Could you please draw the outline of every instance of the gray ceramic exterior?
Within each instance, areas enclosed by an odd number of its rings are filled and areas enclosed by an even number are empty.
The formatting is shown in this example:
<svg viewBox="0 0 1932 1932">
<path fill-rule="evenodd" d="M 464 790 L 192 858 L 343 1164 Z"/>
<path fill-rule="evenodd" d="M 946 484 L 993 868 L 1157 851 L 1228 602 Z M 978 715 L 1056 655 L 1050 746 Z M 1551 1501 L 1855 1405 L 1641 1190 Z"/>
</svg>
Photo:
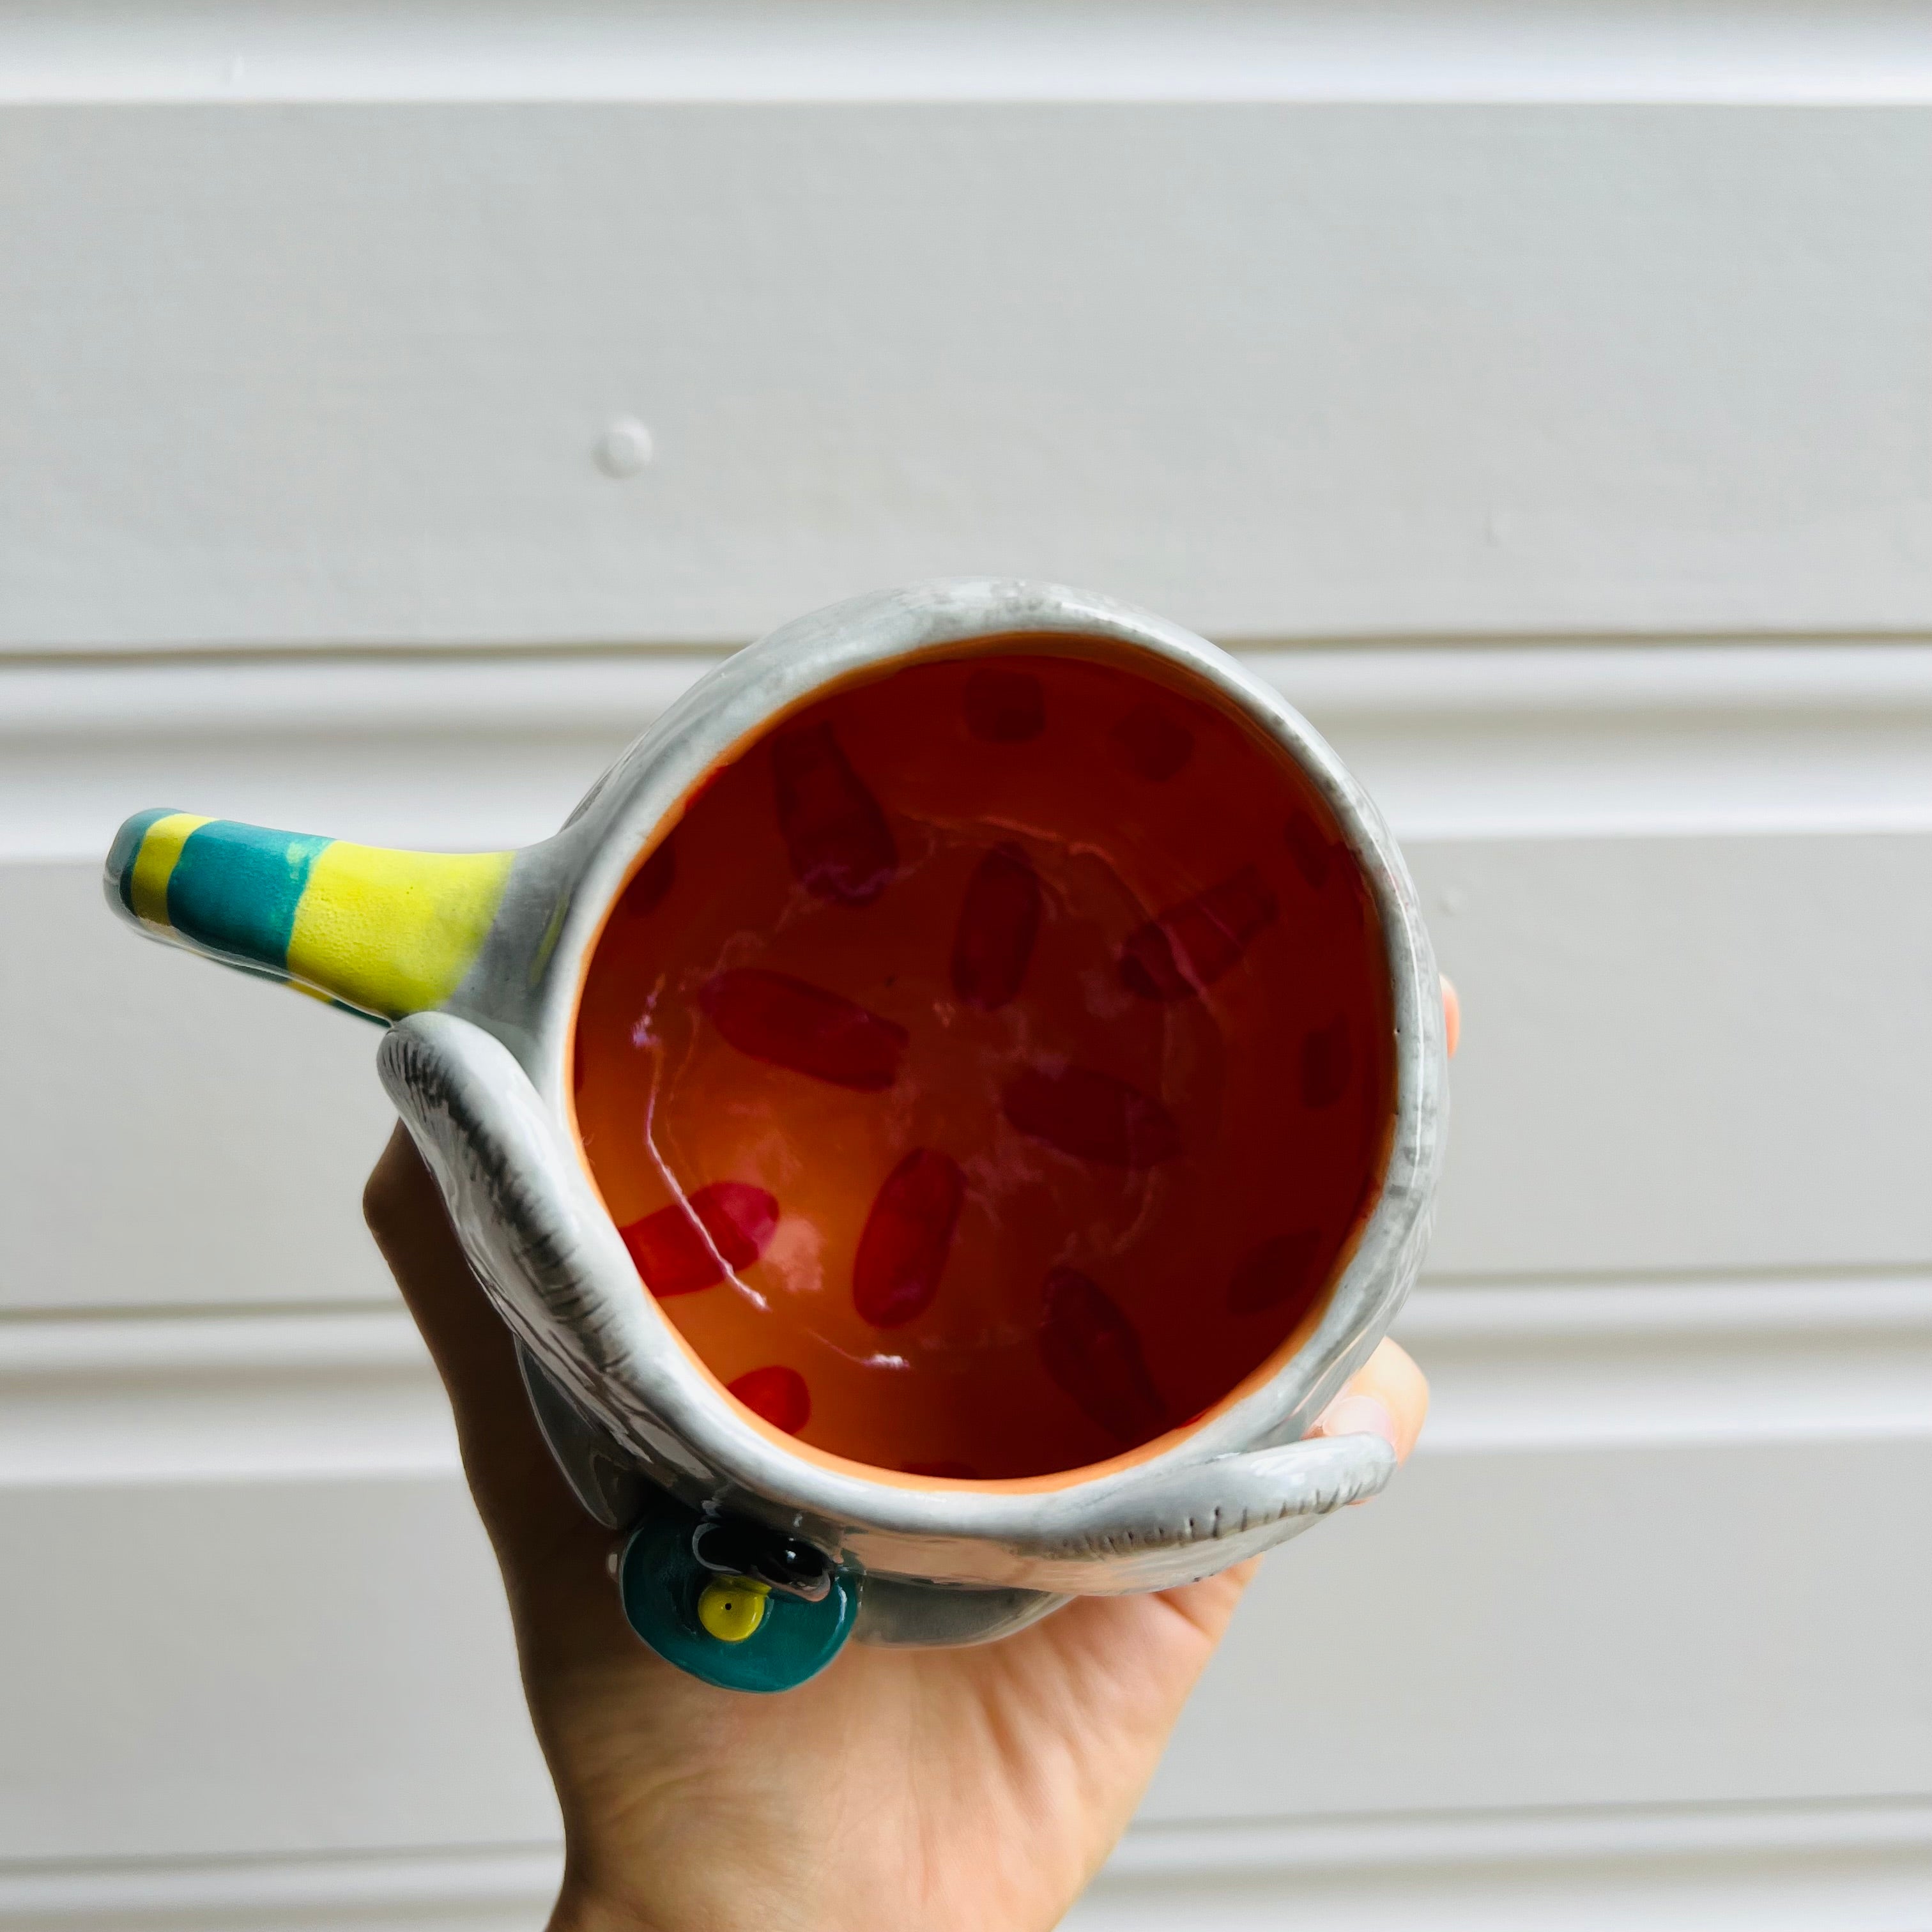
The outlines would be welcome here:
<svg viewBox="0 0 1932 1932">
<path fill-rule="evenodd" d="M 1316 732 L 1270 688 L 1186 631 L 1098 597 L 1055 586 L 964 579 L 865 597 L 800 619 L 735 656 L 695 687 L 611 766 L 556 837 L 518 856 L 504 906 L 477 964 L 443 1011 L 404 1019 L 385 1037 L 380 1059 L 384 1082 L 437 1176 L 473 1264 L 520 1343 L 549 1436 L 587 1505 L 614 1522 L 638 1479 L 806 1535 L 867 1573 L 860 1636 L 882 1642 L 959 1642 L 994 1635 L 1050 1609 L 1061 1595 L 1160 1588 L 1202 1576 L 1285 1540 L 1328 1510 L 1378 1490 L 1394 1470 L 1388 1447 L 1372 1436 L 1302 1440 L 1306 1430 L 1383 1334 L 1419 1270 L 1441 1155 L 1447 1058 L 1436 972 L 1410 879 L 1379 814 Z M 1396 1032 L 1396 1121 L 1381 1199 L 1314 1334 L 1267 1384 L 1154 1456 L 1042 1492 L 963 1486 L 904 1486 L 806 1459 L 760 1430 L 691 1360 L 648 1296 L 576 1153 L 567 1118 L 570 1038 L 583 969 L 611 902 L 691 790 L 714 766 L 831 683 L 904 660 L 1018 633 L 1064 639 L 1069 652 L 1140 652 L 1232 701 L 1298 760 L 1324 795 L 1364 866 L 1385 932 Z"/>
</svg>

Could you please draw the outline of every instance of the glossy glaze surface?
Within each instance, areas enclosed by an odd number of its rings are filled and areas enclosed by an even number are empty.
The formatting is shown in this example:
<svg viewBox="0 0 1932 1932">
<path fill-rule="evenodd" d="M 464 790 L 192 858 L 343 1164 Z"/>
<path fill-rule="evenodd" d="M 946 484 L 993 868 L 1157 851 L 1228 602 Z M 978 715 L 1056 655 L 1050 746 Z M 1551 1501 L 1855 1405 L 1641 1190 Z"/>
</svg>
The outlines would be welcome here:
<svg viewBox="0 0 1932 1932">
<path fill-rule="evenodd" d="M 737 1399 L 806 1443 L 879 1467 L 963 1480 L 1038 1475 L 1100 1462 L 1180 1425 L 1218 1401 L 1305 1327 L 1373 1197 L 1392 1108 L 1393 1052 L 1385 956 L 1366 892 L 1330 818 L 1288 756 L 1220 706 L 1114 665 L 1034 653 L 1018 639 L 1007 653 L 923 663 L 837 692 L 782 722 L 709 781 L 632 878 L 590 960 L 578 1017 L 574 1072 L 578 1132 L 595 1179 L 662 1311 Z"/>
</svg>

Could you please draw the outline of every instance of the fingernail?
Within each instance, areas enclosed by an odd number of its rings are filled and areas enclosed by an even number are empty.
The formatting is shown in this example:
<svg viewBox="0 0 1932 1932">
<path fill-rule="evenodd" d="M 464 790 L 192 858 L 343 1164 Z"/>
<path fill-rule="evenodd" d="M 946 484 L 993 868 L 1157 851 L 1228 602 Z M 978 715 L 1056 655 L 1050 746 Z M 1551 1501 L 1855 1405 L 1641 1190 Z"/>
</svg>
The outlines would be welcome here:
<svg viewBox="0 0 1932 1932">
<path fill-rule="evenodd" d="M 1440 977 L 1444 1012 L 1446 1050 L 1449 1057 L 1454 1058 L 1460 1042 L 1460 997 L 1454 984 L 1445 974 Z"/>
<path fill-rule="evenodd" d="M 1328 1437 L 1364 1433 L 1379 1436 L 1393 1448 L 1397 1446 L 1395 1422 L 1388 1408 L 1375 1396 L 1359 1394 L 1342 1396 L 1324 1411 L 1317 1426 L 1319 1433 Z"/>
</svg>

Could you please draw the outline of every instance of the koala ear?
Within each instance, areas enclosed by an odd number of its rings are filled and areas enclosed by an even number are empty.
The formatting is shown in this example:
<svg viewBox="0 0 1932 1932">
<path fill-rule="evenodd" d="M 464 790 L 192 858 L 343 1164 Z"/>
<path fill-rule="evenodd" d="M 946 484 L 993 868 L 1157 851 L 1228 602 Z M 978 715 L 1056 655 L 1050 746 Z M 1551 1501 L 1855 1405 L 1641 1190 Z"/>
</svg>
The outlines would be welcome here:
<svg viewBox="0 0 1932 1932">
<path fill-rule="evenodd" d="M 515 1058 L 496 1038 L 466 1020 L 441 1013 L 413 1016 L 390 1028 L 378 1052 L 378 1070 L 386 1090 L 438 1182 L 466 1252 L 490 1286 L 502 1288 L 490 1252 L 506 1229 L 526 1230 L 542 1244 L 555 1247 L 566 1232 L 566 1214 L 553 1180 L 556 1136 L 534 1087 Z"/>
<path fill-rule="evenodd" d="M 389 1029 L 378 1053 L 382 1084 L 438 1183 L 466 1256 L 513 1331 L 550 1368 L 578 1362 L 596 1370 L 623 1358 L 629 1340 L 622 1331 L 634 1274 L 615 1232 L 588 1190 L 580 1166 L 521 1066 L 502 1043 L 478 1026 L 445 1012 L 413 1016 Z"/>
<path fill-rule="evenodd" d="M 1200 1579 L 1285 1542 L 1336 1509 L 1379 1492 L 1394 1474 L 1397 1462 L 1393 1448 L 1379 1436 L 1364 1434 L 1308 1438 L 1296 1444 L 1222 1456 L 1198 1466 L 1120 1487 L 1054 1527 L 1053 1540 L 1038 1552 L 1048 1560 L 1076 1565 L 1106 1556 L 1108 1588 L 1167 1588 Z"/>
</svg>

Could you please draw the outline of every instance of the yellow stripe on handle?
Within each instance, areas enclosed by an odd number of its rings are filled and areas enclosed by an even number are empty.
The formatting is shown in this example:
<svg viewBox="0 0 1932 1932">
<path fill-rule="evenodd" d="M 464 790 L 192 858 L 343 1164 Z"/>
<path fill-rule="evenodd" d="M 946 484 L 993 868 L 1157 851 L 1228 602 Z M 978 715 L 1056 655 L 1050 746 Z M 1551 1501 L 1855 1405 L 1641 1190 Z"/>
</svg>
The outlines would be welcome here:
<svg viewBox="0 0 1932 1932">
<path fill-rule="evenodd" d="M 329 997 L 388 1019 L 440 1006 L 452 995 L 472 964 L 501 902 L 514 854 L 508 852 L 445 855 L 374 848 L 338 840 L 316 855 L 296 911 L 286 956 L 290 977 Z"/>
<path fill-rule="evenodd" d="M 210 821 L 207 818 L 186 813 L 173 813 L 159 819 L 148 827 L 131 868 L 128 896 L 136 916 L 144 924 L 164 933 L 171 930 L 167 910 L 167 891 L 170 878 L 189 835 Z"/>
</svg>

